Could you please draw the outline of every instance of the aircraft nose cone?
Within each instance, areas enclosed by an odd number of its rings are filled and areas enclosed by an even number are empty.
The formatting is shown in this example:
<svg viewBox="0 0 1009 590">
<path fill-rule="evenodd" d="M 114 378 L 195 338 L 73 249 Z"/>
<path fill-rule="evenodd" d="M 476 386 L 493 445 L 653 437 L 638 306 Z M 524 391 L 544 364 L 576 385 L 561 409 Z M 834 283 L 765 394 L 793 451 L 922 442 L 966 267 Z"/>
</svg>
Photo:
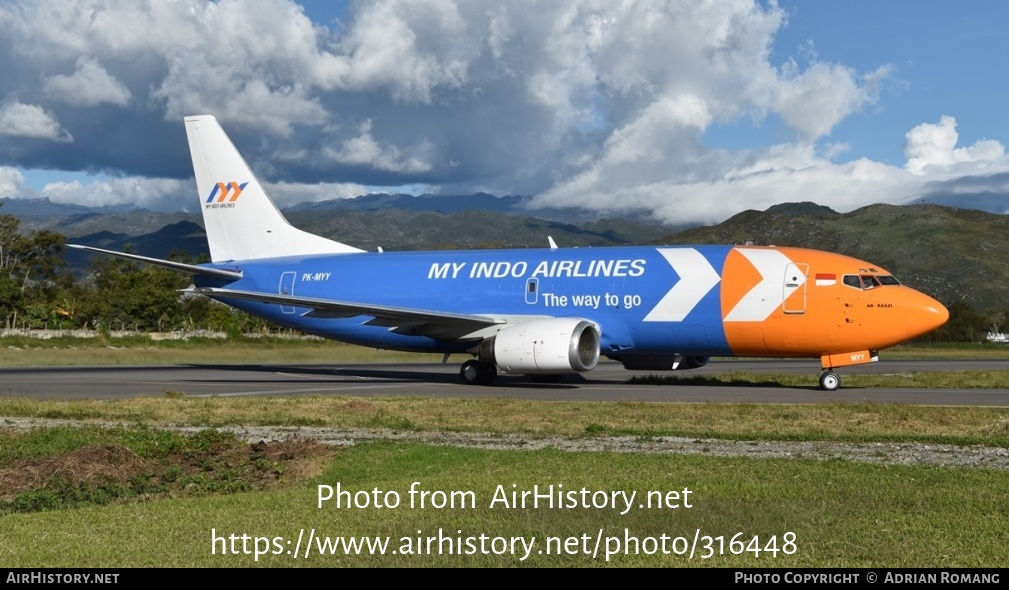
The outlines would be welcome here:
<svg viewBox="0 0 1009 590">
<path fill-rule="evenodd" d="M 909 306 L 906 326 L 909 337 L 913 338 L 930 332 L 944 325 L 949 320 L 949 313 L 945 306 L 933 298 L 920 292 L 915 292 L 913 304 Z"/>
</svg>

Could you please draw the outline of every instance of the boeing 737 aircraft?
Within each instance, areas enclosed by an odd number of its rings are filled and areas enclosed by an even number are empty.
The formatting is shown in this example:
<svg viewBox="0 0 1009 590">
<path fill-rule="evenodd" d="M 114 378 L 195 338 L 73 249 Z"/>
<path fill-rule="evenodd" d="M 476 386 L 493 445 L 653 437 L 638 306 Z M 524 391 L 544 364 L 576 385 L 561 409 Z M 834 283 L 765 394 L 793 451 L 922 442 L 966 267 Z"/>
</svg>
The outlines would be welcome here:
<svg viewBox="0 0 1009 590">
<path fill-rule="evenodd" d="M 287 222 L 213 116 L 184 118 L 212 260 L 206 265 L 190 265 L 82 246 L 75 247 L 193 273 L 195 291 L 274 322 L 312 334 L 379 349 L 471 355 L 459 371 L 466 384 L 491 384 L 499 372 L 528 375 L 536 382 L 553 382 L 565 374 L 593 370 L 601 355 L 620 361 L 627 369 L 674 370 L 703 366 L 710 356 L 811 357 L 821 359 L 820 386 L 830 392 L 841 385 L 835 368 L 876 361 L 877 351 L 926 333 L 946 323 L 949 313 L 938 301 L 900 283 L 880 266 L 841 255 L 807 249 L 718 245 L 418 252 L 368 252 L 296 229 Z"/>
</svg>

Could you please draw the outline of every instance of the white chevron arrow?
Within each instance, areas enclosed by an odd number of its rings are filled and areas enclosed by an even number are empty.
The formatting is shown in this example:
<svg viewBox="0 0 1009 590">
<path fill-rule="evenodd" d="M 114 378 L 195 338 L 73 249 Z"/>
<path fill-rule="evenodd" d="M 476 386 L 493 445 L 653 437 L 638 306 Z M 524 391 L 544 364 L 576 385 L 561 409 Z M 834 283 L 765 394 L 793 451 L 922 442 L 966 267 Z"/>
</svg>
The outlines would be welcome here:
<svg viewBox="0 0 1009 590">
<path fill-rule="evenodd" d="M 737 248 L 736 250 L 745 257 L 754 266 L 763 279 L 749 291 L 733 308 L 725 317 L 723 321 L 763 321 L 783 303 L 784 299 L 783 282 L 786 268 L 792 262 L 789 258 L 779 251 L 771 249 L 751 249 Z"/>
<path fill-rule="evenodd" d="M 678 322 L 684 319 L 713 287 L 719 283 L 720 276 L 703 255 L 694 248 L 658 248 L 659 252 L 667 261 L 679 277 L 678 281 L 645 317 L 642 321 L 651 322 L 665 321 L 670 322 Z"/>
</svg>

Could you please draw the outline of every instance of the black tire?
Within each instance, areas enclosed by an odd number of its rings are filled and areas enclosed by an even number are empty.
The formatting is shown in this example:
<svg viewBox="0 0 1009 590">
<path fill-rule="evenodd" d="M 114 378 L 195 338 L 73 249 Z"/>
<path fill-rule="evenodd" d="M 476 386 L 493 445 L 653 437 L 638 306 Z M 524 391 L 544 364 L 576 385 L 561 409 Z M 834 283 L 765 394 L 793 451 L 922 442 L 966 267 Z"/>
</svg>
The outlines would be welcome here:
<svg viewBox="0 0 1009 590">
<path fill-rule="evenodd" d="M 470 360 L 463 363 L 460 369 L 460 375 L 463 382 L 468 385 L 489 385 L 495 381 L 497 375 L 496 367 L 492 364 L 475 360 Z"/>
</svg>

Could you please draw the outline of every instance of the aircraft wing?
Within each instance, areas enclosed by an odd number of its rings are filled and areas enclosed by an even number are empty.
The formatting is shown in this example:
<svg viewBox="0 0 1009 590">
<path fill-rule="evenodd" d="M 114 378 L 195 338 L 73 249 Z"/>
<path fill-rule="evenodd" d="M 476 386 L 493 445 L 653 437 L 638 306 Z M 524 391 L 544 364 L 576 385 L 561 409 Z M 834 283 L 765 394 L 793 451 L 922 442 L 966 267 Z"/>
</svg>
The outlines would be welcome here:
<svg viewBox="0 0 1009 590">
<path fill-rule="evenodd" d="M 374 317 L 366 324 L 391 327 L 402 333 L 430 336 L 436 338 L 456 338 L 490 326 L 507 323 L 504 319 L 487 316 L 408 308 L 304 297 L 292 295 L 255 292 L 222 288 L 207 288 L 191 288 L 186 291 L 216 298 L 237 299 L 312 309 L 306 316 L 325 318 L 344 318 L 364 315 Z"/>
</svg>

